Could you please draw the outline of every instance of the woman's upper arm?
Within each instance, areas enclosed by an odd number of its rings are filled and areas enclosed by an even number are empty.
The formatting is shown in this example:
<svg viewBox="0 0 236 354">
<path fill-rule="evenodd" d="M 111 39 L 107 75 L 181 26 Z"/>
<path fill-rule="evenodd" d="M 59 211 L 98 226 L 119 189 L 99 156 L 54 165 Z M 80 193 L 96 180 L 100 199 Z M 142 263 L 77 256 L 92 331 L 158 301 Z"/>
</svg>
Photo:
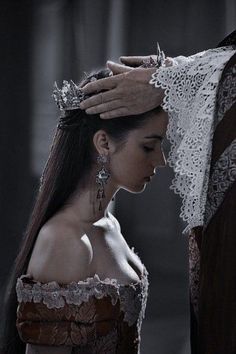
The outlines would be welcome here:
<svg viewBox="0 0 236 354">
<path fill-rule="evenodd" d="M 71 354 L 72 350 L 72 347 L 60 346 L 47 346 L 35 345 L 27 344 L 26 349 L 26 354 Z"/>
</svg>

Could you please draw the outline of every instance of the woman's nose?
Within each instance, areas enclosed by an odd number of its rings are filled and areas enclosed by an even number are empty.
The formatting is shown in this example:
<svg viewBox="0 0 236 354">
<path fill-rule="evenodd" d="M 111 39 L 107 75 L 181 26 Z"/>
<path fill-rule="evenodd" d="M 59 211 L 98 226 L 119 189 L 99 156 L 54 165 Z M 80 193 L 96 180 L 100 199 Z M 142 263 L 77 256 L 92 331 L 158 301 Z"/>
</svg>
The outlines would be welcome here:
<svg viewBox="0 0 236 354">
<path fill-rule="evenodd" d="M 160 164 L 159 166 L 165 167 L 166 165 L 166 158 L 163 152 L 162 152 Z"/>
<path fill-rule="evenodd" d="M 164 153 L 162 152 L 155 161 L 154 164 L 154 168 L 159 167 L 165 167 L 166 165 L 166 159 Z"/>
</svg>

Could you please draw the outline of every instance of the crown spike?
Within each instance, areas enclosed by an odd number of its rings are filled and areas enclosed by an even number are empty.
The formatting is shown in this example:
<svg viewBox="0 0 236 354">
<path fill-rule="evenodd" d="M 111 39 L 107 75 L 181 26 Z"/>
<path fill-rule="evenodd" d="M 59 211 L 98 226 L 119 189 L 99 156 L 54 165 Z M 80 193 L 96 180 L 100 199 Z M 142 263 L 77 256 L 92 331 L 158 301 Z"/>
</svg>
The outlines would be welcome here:
<svg viewBox="0 0 236 354">
<path fill-rule="evenodd" d="M 84 100 L 90 96 L 85 95 L 79 86 L 75 84 L 71 79 L 69 82 L 63 79 L 63 85 L 61 89 L 59 89 L 57 84 L 55 81 L 53 88 L 53 95 L 52 95 L 56 103 L 60 110 L 64 112 L 70 110 L 79 109 L 80 105 L 80 103 Z"/>
</svg>

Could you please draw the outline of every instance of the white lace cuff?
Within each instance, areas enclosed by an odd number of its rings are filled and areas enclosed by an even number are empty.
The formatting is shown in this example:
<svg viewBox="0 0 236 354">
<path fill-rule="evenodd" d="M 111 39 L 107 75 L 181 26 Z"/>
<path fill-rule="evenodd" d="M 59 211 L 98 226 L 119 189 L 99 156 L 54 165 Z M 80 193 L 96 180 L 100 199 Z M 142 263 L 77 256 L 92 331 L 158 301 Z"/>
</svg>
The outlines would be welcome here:
<svg viewBox="0 0 236 354">
<path fill-rule="evenodd" d="M 211 150 L 213 131 L 213 122 L 217 87 L 221 74 L 226 63 L 235 52 L 231 47 L 220 47 L 222 48 L 211 49 L 189 57 L 180 56 L 173 59 L 173 66 L 159 68 L 152 76 L 150 83 L 165 90 L 165 96 L 163 104 L 163 109 L 168 112 L 169 118 L 169 122 L 167 130 L 167 137 L 170 141 L 171 145 L 171 150 L 168 159 L 169 164 L 173 167 L 175 173 L 175 177 L 172 182 L 171 188 L 182 197 L 182 204 L 180 216 L 187 222 L 187 226 L 184 232 L 188 231 L 193 227 L 203 225 L 205 206 L 209 175 Z"/>
</svg>

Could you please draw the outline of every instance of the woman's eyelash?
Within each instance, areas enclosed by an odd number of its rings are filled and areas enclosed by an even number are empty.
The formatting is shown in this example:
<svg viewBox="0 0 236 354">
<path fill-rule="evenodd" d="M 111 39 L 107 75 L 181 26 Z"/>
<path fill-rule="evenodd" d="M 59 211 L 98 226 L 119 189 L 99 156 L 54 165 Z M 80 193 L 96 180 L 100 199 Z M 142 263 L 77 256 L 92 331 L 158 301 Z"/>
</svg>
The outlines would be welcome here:
<svg viewBox="0 0 236 354">
<path fill-rule="evenodd" d="M 154 151 L 154 148 L 149 147 L 145 146 L 144 145 L 144 150 L 147 152 Z"/>
</svg>

